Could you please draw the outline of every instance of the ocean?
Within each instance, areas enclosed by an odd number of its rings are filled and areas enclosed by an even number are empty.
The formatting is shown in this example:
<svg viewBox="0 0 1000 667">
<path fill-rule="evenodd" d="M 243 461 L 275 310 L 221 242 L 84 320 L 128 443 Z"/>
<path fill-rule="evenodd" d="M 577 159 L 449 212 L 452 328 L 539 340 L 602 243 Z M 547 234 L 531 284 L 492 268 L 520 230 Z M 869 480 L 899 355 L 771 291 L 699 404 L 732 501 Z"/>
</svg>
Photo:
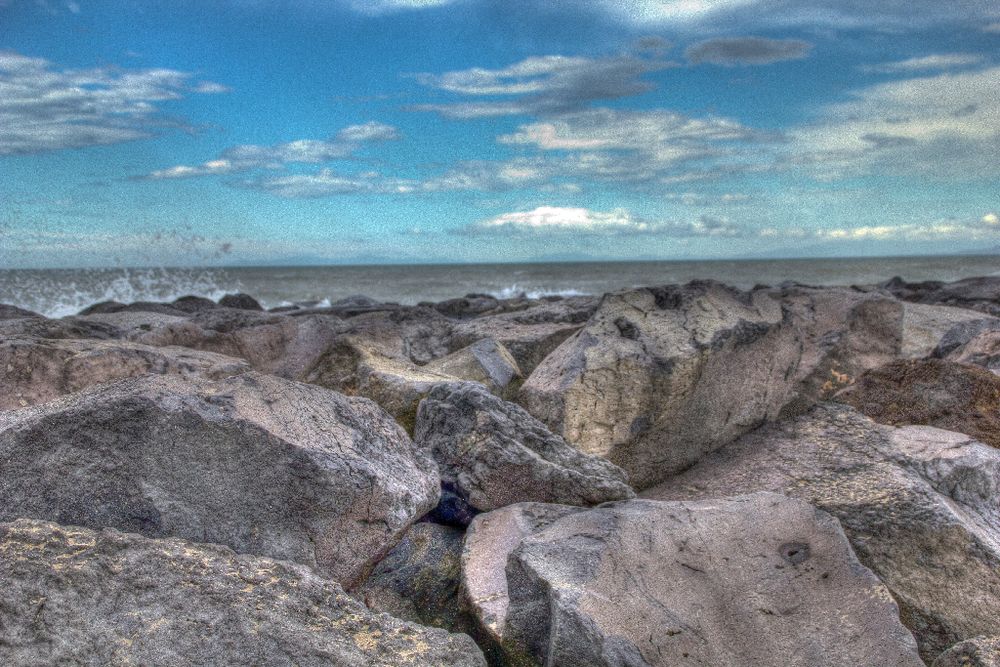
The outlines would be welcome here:
<svg viewBox="0 0 1000 667">
<path fill-rule="evenodd" d="M 303 301 L 324 304 L 360 293 L 380 301 L 414 304 L 421 301 L 438 301 L 471 293 L 484 293 L 506 298 L 523 292 L 530 296 L 596 294 L 633 287 L 687 282 L 696 279 L 713 279 L 742 288 L 793 281 L 815 285 L 876 284 L 898 275 L 909 281 L 932 280 L 952 281 L 966 277 L 1000 275 L 1000 255 L 921 257 L 689 261 L 602 262 L 513 264 L 263 267 L 207 268 L 148 268 L 0 270 L 0 303 L 12 304 L 52 317 L 71 315 L 98 301 L 169 301 L 188 294 L 218 299 L 226 293 L 244 292 L 257 298 L 266 308 Z"/>
</svg>

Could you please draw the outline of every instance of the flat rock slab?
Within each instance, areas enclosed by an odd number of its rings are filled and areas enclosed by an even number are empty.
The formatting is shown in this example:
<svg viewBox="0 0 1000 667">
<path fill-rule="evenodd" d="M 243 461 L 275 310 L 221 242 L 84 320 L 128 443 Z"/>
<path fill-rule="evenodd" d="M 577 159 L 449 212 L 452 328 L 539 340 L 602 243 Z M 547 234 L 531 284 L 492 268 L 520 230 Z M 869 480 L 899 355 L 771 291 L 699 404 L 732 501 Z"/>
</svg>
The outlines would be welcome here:
<svg viewBox="0 0 1000 667">
<path fill-rule="evenodd" d="M 96 528 L 108 526 L 156 537 L 167 536 L 224 544 L 235 550 L 301 562 L 348 586 L 358 581 L 396 542 L 409 525 L 437 504 L 440 482 L 433 459 L 417 449 L 403 430 L 380 408 L 367 399 L 346 397 L 330 390 L 252 372 L 218 381 L 160 375 L 124 380 L 38 406 L 0 414 L 0 459 L 4 465 L 0 484 L 0 520 L 28 517 Z"/>
<path fill-rule="evenodd" d="M 20 337 L 0 340 L 0 410 L 16 409 L 48 401 L 96 385 L 145 374 L 174 374 L 186 377 L 202 377 L 217 379 L 250 371 L 250 366 L 242 360 L 211 353 L 176 347 L 159 348 L 125 341 L 78 339 L 52 340 Z"/>
<path fill-rule="evenodd" d="M 241 666 L 274 665 L 368 667 L 443 666 L 486 667 L 481 653 L 469 637 L 431 629 L 372 612 L 345 594 L 339 584 L 320 578 L 305 567 L 255 556 L 239 555 L 222 546 L 191 543 L 177 539 L 150 539 L 109 529 L 98 531 L 24 519 L 0 525 L 0 577 L 4 588 L 0 611 L 0 663 L 7 665 L 145 665 L 153 667 L 184 665 L 220 665 Z"/>
<path fill-rule="evenodd" d="M 965 435 L 926 426 L 882 426 L 844 405 L 821 404 L 803 416 L 764 427 L 707 456 L 691 469 L 642 494 L 646 497 L 667 500 L 697 500 L 758 491 L 773 491 L 806 501 L 838 517 L 860 560 L 886 584 L 901 607 L 902 620 L 914 634 L 928 663 L 958 641 L 997 631 L 1000 610 L 1000 452 Z"/>
<path fill-rule="evenodd" d="M 463 556 L 466 592 L 515 665 L 548 665 L 672 667 L 679 665 L 747 667 L 885 665 L 915 667 L 922 665 L 912 636 L 900 623 L 897 607 L 887 589 L 855 557 L 835 518 L 806 504 L 772 493 L 698 502 L 623 501 L 588 510 L 534 504 L 516 505 L 478 517 L 472 524 Z"/>
<path fill-rule="evenodd" d="M 478 511 L 488 511 L 519 502 L 531 501 L 579 505 L 590 505 L 633 497 L 634 493 L 628 485 L 624 471 L 602 458 L 587 455 L 568 444 L 522 408 L 492 395 L 483 386 L 473 383 L 454 383 L 435 386 L 419 405 L 415 433 L 415 443 L 431 452 L 440 467 L 442 479 L 452 485 L 460 496 Z"/>
<path fill-rule="evenodd" d="M 980 367 L 936 359 L 900 360 L 869 371 L 835 397 L 838 401 L 851 405 L 879 423 L 897 425 L 927 425 L 962 433 L 995 447 L 1000 447 L 1000 377 Z"/>
</svg>

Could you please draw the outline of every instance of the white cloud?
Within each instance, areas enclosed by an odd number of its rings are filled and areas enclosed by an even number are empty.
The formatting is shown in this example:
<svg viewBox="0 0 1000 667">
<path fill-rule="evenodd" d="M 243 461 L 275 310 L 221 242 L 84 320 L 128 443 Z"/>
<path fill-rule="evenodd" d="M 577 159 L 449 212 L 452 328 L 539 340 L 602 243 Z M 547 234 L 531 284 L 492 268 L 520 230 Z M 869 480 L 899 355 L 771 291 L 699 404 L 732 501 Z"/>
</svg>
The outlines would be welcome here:
<svg viewBox="0 0 1000 667">
<path fill-rule="evenodd" d="M 672 66 L 665 62 L 628 56 L 593 58 L 550 55 L 529 58 L 500 69 L 474 68 L 437 74 L 417 74 L 413 77 L 423 85 L 453 94 L 471 97 L 507 97 L 512 99 L 473 101 L 416 105 L 409 108 L 416 111 L 433 111 L 452 118 L 475 118 L 522 114 L 529 115 L 563 113 L 578 110 L 597 100 L 614 99 L 644 93 L 653 86 L 640 78 L 643 74 Z"/>
<path fill-rule="evenodd" d="M 354 10 L 364 14 L 373 15 L 378 15 L 410 10 L 430 9 L 452 4 L 460 0 L 349 0 L 349 4 Z"/>
<path fill-rule="evenodd" d="M 790 162 L 813 167 L 833 178 L 871 172 L 876 168 L 883 173 L 913 173 L 937 177 L 990 178 L 999 172 L 996 157 L 1000 152 L 1000 105 L 996 96 L 1000 86 L 1000 66 L 984 69 L 897 80 L 854 91 L 848 101 L 823 108 L 818 122 L 791 132 Z"/>
<path fill-rule="evenodd" d="M 398 130 L 391 126 L 375 122 L 346 127 L 329 140 L 315 140 L 305 139 L 267 146 L 257 145 L 242 145 L 228 148 L 217 158 L 196 166 L 180 165 L 153 172 L 140 178 L 147 180 L 156 180 L 193 177 L 244 171 L 261 168 L 276 169 L 292 163 L 316 164 L 349 157 L 366 143 L 388 141 L 400 138 Z"/>
<path fill-rule="evenodd" d="M 1000 22 L 994 22 L 985 26 L 983 29 L 984 32 L 994 34 L 1000 34 Z"/>
<path fill-rule="evenodd" d="M 158 103 L 181 99 L 186 93 L 217 92 L 223 87 L 208 81 L 191 86 L 189 73 L 166 69 L 126 70 L 106 68 L 58 70 L 47 60 L 7 51 L 0 53 L 0 155 L 21 154 L 122 142 L 149 137 L 163 127 L 187 127 L 178 121 L 171 121 L 159 114 Z"/>
<path fill-rule="evenodd" d="M 923 72 L 937 70 L 946 70 L 982 64 L 984 60 L 982 56 L 973 54 L 934 54 L 925 56 L 911 58 L 904 60 L 863 67 L 867 71 L 890 73 L 906 73 Z"/>
<path fill-rule="evenodd" d="M 981 219 L 980 222 L 990 227 L 1000 227 L 1000 216 L 995 212 L 985 214 Z"/>
<path fill-rule="evenodd" d="M 586 208 L 542 206 L 529 211 L 505 213 L 479 222 L 462 229 L 461 233 L 486 235 L 509 234 L 548 234 L 571 233 L 575 235 L 648 235 L 655 234 L 673 237 L 720 236 L 742 236 L 743 230 L 727 220 L 704 216 L 693 222 L 665 222 L 649 221 L 636 216 L 624 209 L 618 209 L 608 212 L 594 211 Z"/>
</svg>

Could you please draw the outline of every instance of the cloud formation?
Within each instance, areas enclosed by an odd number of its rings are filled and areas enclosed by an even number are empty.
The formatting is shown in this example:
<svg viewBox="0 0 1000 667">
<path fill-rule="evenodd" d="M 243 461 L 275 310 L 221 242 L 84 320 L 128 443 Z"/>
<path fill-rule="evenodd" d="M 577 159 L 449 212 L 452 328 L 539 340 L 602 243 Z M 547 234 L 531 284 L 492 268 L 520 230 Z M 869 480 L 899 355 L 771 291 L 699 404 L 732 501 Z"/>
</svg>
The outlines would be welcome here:
<svg viewBox="0 0 1000 667">
<path fill-rule="evenodd" d="M 690 46 L 684 51 L 688 61 L 695 64 L 706 63 L 727 66 L 754 65 L 765 65 L 783 61 L 800 59 L 807 56 L 811 48 L 811 44 L 802 40 L 794 39 L 772 39 L 757 37 L 734 37 L 704 40 Z"/>
<path fill-rule="evenodd" d="M 879 64 L 865 67 L 865 71 L 885 73 L 913 73 L 940 70 L 946 70 L 982 64 L 984 60 L 982 56 L 974 54 L 934 54 L 925 56 L 911 58 L 900 61 Z"/>
<path fill-rule="evenodd" d="M 172 179 L 247 171 L 253 169 L 277 169 L 289 164 L 298 163 L 316 164 L 349 157 L 367 143 L 396 140 L 400 138 L 398 130 L 392 126 L 372 121 L 364 124 L 346 127 L 328 140 L 312 140 L 306 139 L 266 146 L 256 145 L 240 145 L 225 150 L 216 158 L 196 166 L 180 165 L 153 172 L 140 178 L 148 180 Z"/>
<path fill-rule="evenodd" d="M 184 122 L 161 116 L 159 104 L 180 99 L 190 93 L 216 93 L 224 91 L 226 87 L 210 82 L 194 82 L 191 74 L 169 69 L 124 70 L 108 68 L 78 69 L 58 69 L 46 59 L 25 56 L 14 52 L 4 51 L 0 53 L 0 155 L 15 155 L 124 142 L 151 137 L 159 130 L 170 127 L 190 129 Z"/>
<path fill-rule="evenodd" d="M 437 74 L 422 73 L 413 76 L 420 84 L 451 94 L 477 98 L 507 98 L 410 106 L 411 110 L 437 112 L 447 117 L 463 119 L 515 115 L 540 115 L 564 113 L 580 110 L 597 100 L 610 100 L 639 94 L 651 90 L 652 84 L 641 79 L 643 74 L 664 69 L 673 65 L 662 61 L 626 56 L 595 58 L 548 55 L 528 58 L 501 69 L 474 68 Z"/>
<path fill-rule="evenodd" d="M 745 233 L 742 228 L 726 220 L 705 215 L 692 222 L 650 221 L 636 216 L 624 209 L 602 212 L 580 207 L 541 206 L 529 211 L 505 213 L 473 224 L 460 229 L 460 233 L 476 235 L 494 235 L 527 234 L 534 235 L 557 234 L 617 236 L 644 235 L 660 235 L 670 237 L 737 237 Z"/>
</svg>

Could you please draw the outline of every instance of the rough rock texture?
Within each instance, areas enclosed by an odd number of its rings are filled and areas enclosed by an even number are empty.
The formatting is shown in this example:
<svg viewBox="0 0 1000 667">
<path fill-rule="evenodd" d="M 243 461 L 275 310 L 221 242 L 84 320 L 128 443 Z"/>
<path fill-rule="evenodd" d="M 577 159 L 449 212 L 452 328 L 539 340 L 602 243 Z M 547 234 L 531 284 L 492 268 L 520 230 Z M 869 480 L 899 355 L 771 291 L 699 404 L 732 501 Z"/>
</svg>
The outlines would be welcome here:
<svg viewBox="0 0 1000 667">
<path fill-rule="evenodd" d="M 1000 319 L 994 318 L 983 318 L 964 321 L 952 327 L 941 339 L 933 351 L 931 355 L 940 358 L 944 358 L 966 345 L 975 338 L 985 333 L 1000 332 Z"/>
<path fill-rule="evenodd" d="M 111 526 L 156 537 L 169 535 L 227 545 L 238 551 L 302 562 L 347 586 L 353 585 L 395 544 L 411 523 L 437 505 L 440 485 L 435 465 L 379 407 L 365 399 L 345 397 L 328 390 L 254 372 L 216 381 L 160 375 L 120 381 L 31 408 L 0 413 L 0 461 L 4 461 L 0 490 L 0 520 L 29 517 L 91 527 Z"/>
<path fill-rule="evenodd" d="M 96 385 L 149 373 L 195 376 L 217 379 L 249 371 L 249 366 L 241 360 L 210 353 L 174 347 L 157 348 L 129 342 L 76 339 L 53 340 L 29 338 L 10 338 L 0 342 L 0 410 L 10 410 L 37 404 Z"/>
<path fill-rule="evenodd" d="M 42 316 L 32 311 L 9 304 L 4 304 L 0 303 L 0 320 L 27 318 L 37 318 Z"/>
<path fill-rule="evenodd" d="M 465 667 L 485 667 L 482 655 L 470 638 L 423 627 L 371 612 L 344 593 L 340 586 L 292 563 L 236 554 L 222 546 L 190 543 L 176 539 L 153 540 L 108 529 L 99 532 L 38 521 L 21 520 L 0 525 L 0 576 L 4 589 L 0 609 L 0 663 L 7 665 L 218 665 L 246 666 L 269 665 L 388 667 L 455 665 Z"/>
<path fill-rule="evenodd" d="M 187 295 L 175 299 L 170 305 L 174 308 L 189 313 L 195 313 L 219 308 L 218 304 L 208 298 L 194 295 Z"/>
<path fill-rule="evenodd" d="M 257 311 L 262 311 L 263 309 L 259 302 L 251 296 L 243 293 L 237 293 L 235 294 L 229 294 L 225 295 L 219 300 L 218 305 L 224 307 L 244 310 Z"/>
<path fill-rule="evenodd" d="M 924 426 L 893 427 L 879 425 L 845 405 L 823 404 L 799 418 L 766 426 L 703 458 L 697 465 L 643 494 L 650 498 L 676 500 L 703 499 L 757 491 L 774 491 L 805 500 L 838 517 L 861 562 L 874 571 L 889 588 L 901 608 L 902 619 L 918 639 L 923 657 L 929 661 L 959 640 L 996 632 L 1000 609 L 1000 471 L 1000 451 L 960 434 Z"/>
<path fill-rule="evenodd" d="M 493 393 L 503 395 L 509 387 L 513 389 L 523 379 L 523 375 L 516 361 L 503 344 L 493 339 L 483 339 L 467 347 L 441 358 L 435 360 L 424 366 L 425 369 L 454 377 L 463 380 L 478 382 L 484 385 Z"/>
<path fill-rule="evenodd" d="M 900 624 L 897 605 L 879 580 L 857 561 L 836 519 L 803 502 L 769 493 L 701 502 L 624 501 L 588 510 L 556 509 L 532 504 L 516 505 L 478 517 L 471 526 L 463 556 L 464 588 L 514 664 L 667 667 L 694 665 L 718 667 L 903 665 L 922 666 L 912 635 Z"/>
<path fill-rule="evenodd" d="M 80 317 L 72 317 L 59 319 L 38 318 L 20 318 L 8 320 L 0 320 L 0 339 L 16 337 L 29 337 L 55 339 L 78 338 L 107 339 L 121 338 L 122 333 L 119 328 L 111 324 Z"/>
<path fill-rule="evenodd" d="M 914 302 L 954 306 L 976 310 L 1000 317 L 1000 277 L 982 277 L 970 278 L 948 283 L 929 281 L 917 283 L 909 283 L 897 277 L 882 285 L 882 288 L 901 299 Z"/>
<path fill-rule="evenodd" d="M 398 618 L 455 632 L 471 632 L 475 627 L 474 619 L 462 610 L 459 590 L 461 571 L 461 559 L 464 531 L 457 528 L 425 522 L 413 525 L 402 540 L 375 568 L 367 580 L 357 589 L 356 594 L 371 610 L 387 613 Z"/>
<path fill-rule="evenodd" d="M 943 653 L 933 662 L 932 667 L 1000 667 L 1000 637 L 996 636 L 987 637 L 983 636 L 974 638 L 960 643 Z"/>
<path fill-rule="evenodd" d="M 522 408 L 492 395 L 484 387 L 471 383 L 439 385 L 434 387 L 419 406 L 414 436 L 416 443 L 433 454 L 440 467 L 442 479 L 453 484 L 459 495 L 478 511 L 487 511 L 523 501 L 551 502 L 572 505 L 590 505 L 634 496 L 623 471 L 605 460 L 584 454 L 551 432 Z"/>
<path fill-rule="evenodd" d="M 142 301 L 125 304 L 115 301 L 105 301 L 90 306 L 80 311 L 77 315 L 84 316 L 98 314 L 112 314 L 122 312 L 148 312 L 168 315 L 183 316 L 185 311 L 170 304 L 155 302 L 148 302 Z"/>
<path fill-rule="evenodd" d="M 965 344 L 957 348 L 948 355 L 948 359 L 955 362 L 978 365 L 1000 376 L 1000 331 L 991 331 L 980 334 Z"/>
<path fill-rule="evenodd" d="M 857 382 L 837 395 L 837 400 L 852 406 L 879 423 L 897 425 L 928 425 L 965 434 L 995 447 L 1000 447 L 1000 377 L 979 367 L 936 359 L 900 360 L 866 372 Z"/>
<path fill-rule="evenodd" d="M 599 300 L 594 297 L 576 297 L 559 301 L 525 304 L 524 308 L 491 315 L 485 315 L 469 320 L 460 321 L 454 325 L 451 341 L 453 351 L 465 347 L 485 338 L 491 338 L 504 345 L 516 361 L 522 373 L 529 374 L 554 350 L 567 338 L 580 329 L 596 309 Z"/>
<path fill-rule="evenodd" d="M 968 341 L 980 332 L 1000 329 L 1000 319 L 988 316 L 976 311 L 953 307 L 912 303 L 903 303 L 903 338 L 900 355 L 905 358 L 921 358 L 932 355 L 945 356 L 952 350 Z"/>
</svg>

